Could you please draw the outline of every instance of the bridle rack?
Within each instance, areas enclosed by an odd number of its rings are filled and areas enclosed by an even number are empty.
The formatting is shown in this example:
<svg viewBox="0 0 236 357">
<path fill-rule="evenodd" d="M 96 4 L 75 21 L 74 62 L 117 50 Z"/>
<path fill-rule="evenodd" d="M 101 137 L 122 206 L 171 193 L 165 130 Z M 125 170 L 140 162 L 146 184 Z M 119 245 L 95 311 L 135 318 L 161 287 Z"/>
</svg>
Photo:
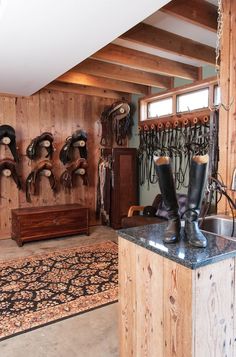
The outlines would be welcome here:
<svg viewBox="0 0 236 357">
<path fill-rule="evenodd" d="M 146 182 L 148 185 L 157 183 L 157 177 L 154 162 L 154 157 L 167 156 L 171 157 L 176 188 L 180 189 L 187 186 L 186 177 L 192 156 L 197 155 L 203 155 L 208 154 L 214 158 L 210 168 L 211 172 L 215 170 L 218 163 L 218 139 L 218 113 L 205 110 L 200 112 L 190 113 L 165 118 L 146 120 L 143 122 L 139 122 L 138 131 L 140 142 L 138 153 L 139 153 L 139 172 L 140 184 L 142 185 Z"/>
</svg>

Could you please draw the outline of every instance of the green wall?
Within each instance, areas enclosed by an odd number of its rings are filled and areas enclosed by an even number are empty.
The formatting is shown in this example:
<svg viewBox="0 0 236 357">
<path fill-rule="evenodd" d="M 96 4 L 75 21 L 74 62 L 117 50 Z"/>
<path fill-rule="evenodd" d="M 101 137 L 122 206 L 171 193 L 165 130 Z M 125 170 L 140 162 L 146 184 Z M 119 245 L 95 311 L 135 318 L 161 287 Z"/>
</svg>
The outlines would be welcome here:
<svg viewBox="0 0 236 357">
<path fill-rule="evenodd" d="M 144 185 L 140 186 L 140 204 L 145 206 L 146 205 L 151 205 L 156 195 L 160 192 L 158 183 L 156 184 L 151 184 L 148 188 L 147 181 Z M 139 113 L 138 100 L 143 96 L 139 95 L 132 95 L 132 102 L 136 109 L 133 118 L 134 124 L 132 130 L 132 136 L 129 141 L 129 147 L 133 147 L 137 148 L 139 147 L 138 124 L 138 111 Z M 203 79 L 216 75 L 215 68 L 210 66 L 204 66 L 202 69 Z M 181 86 L 185 84 L 191 83 L 191 81 L 179 78 L 175 78 L 174 83 L 174 87 Z M 161 91 L 160 89 L 152 88 L 152 94 L 157 93 Z M 187 189 L 182 189 L 178 192 L 185 193 Z"/>
</svg>

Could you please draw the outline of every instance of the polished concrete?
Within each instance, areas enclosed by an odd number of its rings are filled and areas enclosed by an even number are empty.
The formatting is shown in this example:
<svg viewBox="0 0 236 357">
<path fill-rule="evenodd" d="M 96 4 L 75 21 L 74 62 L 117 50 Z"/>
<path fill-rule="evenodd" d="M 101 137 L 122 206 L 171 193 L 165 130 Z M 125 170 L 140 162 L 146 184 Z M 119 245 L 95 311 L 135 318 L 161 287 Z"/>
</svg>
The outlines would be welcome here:
<svg viewBox="0 0 236 357">
<path fill-rule="evenodd" d="M 118 322 L 117 309 L 117 302 L 104 307 L 66 319 L 2 341 L 0 343 L 0 357 L 118 357 L 118 335 L 117 326 Z M 107 240 L 117 241 L 117 236 L 114 230 L 106 227 L 92 227 L 90 237 L 84 235 L 27 243 L 22 247 L 18 247 L 14 241 L 10 240 L 0 240 L 0 261 L 5 260 L 53 251 L 65 247 L 71 247 L 85 245 Z"/>
</svg>

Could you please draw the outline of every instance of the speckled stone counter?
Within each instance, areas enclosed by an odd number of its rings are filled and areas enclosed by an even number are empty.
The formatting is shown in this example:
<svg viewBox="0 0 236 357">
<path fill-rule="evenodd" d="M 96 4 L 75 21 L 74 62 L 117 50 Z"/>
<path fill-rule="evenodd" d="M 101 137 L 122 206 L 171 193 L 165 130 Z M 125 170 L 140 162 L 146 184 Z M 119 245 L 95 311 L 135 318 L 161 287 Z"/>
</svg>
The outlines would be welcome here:
<svg viewBox="0 0 236 357">
<path fill-rule="evenodd" d="M 165 244 L 162 240 L 164 228 L 166 227 L 166 223 L 161 224 L 155 224 L 130 228 L 118 231 L 119 236 L 162 256 L 172 260 L 189 268 L 193 269 L 235 256 L 236 256 L 236 242 L 225 238 L 208 233 L 204 233 L 208 240 L 208 246 L 205 248 L 195 248 L 188 244 L 184 239 L 184 235 L 182 231 L 182 238 L 180 242 L 175 244 Z"/>
<path fill-rule="evenodd" d="M 208 248 L 194 248 L 182 239 L 178 244 L 165 244 L 161 241 L 166 223 L 125 229 L 118 232 L 119 236 L 119 307 L 120 357 L 135 356 L 158 357 L 236 357 L 236 242 L 211 234 L 206 234 L 208 241 Z"/>
</svg>

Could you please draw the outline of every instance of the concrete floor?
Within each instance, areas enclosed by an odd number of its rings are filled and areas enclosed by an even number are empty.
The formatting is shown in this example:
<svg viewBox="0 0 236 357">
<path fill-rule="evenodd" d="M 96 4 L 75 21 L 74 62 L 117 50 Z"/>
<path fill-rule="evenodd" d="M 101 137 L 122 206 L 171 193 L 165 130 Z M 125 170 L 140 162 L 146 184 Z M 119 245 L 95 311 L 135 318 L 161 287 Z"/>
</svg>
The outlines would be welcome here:
<svg viewBox="0 0 236 357">
<path fill-rule="evenodd" d="M 101 308 L 42 327 L 5 340 L 0 343 L 0 357 L 118 357 L 118 325 L 117 302 Z M 84 235 L 27 243 L 19 248 L 13 240 L 0 240 L 0 261 L 4 260 L 36 254 L 53 251 L 58 248 L 80 246 L 106 240 L 110 240 L 117 241 L 117 236 L 115 231 L 107 227 L 97 227 L 92 227 L 89 237 Z"/>
</svg>

